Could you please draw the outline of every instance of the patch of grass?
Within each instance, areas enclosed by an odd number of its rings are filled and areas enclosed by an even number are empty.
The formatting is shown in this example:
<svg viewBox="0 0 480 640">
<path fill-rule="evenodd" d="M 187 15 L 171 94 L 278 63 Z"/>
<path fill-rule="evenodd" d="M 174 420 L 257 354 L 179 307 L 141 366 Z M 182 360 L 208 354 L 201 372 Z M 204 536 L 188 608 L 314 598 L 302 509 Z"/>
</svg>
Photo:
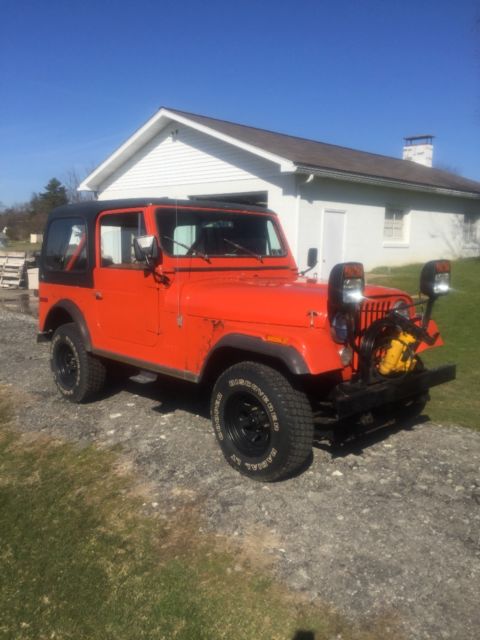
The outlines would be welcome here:
<svg viewBox="0 0 480 640">
<path fill-rule="evenodd" d="M 457 364 L 457 380 L 431 390 L 432 401 L 428 404 L 428 413 L 434 421 L 458 424 L 480 430 L 480 365 L 479 326 L 478 311 L 480 307 L 480 259 L 465 259 L 452 263 L 452 281 L 453 291 L 448 295 L 438 300 L 434 308 L 433 317 L 438 324 L 445 346 L 428 351 L 422 357 L 428 366 L 437 366 L 444 363 L 452 362 Z M 379 268 L 370 280 L 372 283 L 395 287 L 405 290 L 412 294 L 417 295 L 421 265 L 410 266 L 387 269 Z"/>
<path fill-rule="evenodd" d="M 132 478 L 119 470 L 121 466 L 115 454 L 90 448 L 81 449 L 40 436 L 20 436 L 3 424 L 0 433 L 0 638 L 20 640 L 66 639 L 131 640 L 150 639 L 214 640 L 224 638 L 265 640 L 302 638 L 321 639 L 340 637 L 344 640 L 392 640 L 399 637 L 391 620 L 378 620 L 359 629 L 350 625 L 328 608 L 305 603 L 274 583 L 266 571 L 251 567 L 210 537 L 199 533 L 199 519 L 195 512 L 186 510 L 171 518 L 145 516 Z M 5 423 L 11 416 L 0 388 L 0 418 Z M 309 630 L 308 634 L 300 635 L 298 630 Z"/>
<path fill-rule="evenodd" d="M 31 243 L 26 240 L 18 240 L 16 241 L 9 241 L 7 245 L 4 250 L 8 252 L 10 251 L 14 252 L 15 251 L 25 251 L 29 253 L 33 253 L 35 251 L 41 251 L 41 243 Z"/>
</svg>

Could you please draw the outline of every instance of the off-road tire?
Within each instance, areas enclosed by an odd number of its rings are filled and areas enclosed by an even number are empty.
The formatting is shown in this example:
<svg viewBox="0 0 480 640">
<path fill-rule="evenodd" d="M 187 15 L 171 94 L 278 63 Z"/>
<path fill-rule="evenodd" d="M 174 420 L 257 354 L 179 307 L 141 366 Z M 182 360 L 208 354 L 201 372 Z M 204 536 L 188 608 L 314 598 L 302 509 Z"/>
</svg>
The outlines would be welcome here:
<svg viewBox="0 0 480 640">
<path fill-rule="evenodd" d="M 51 354 L 50 363 L 56 385 L 63 397 L 73 402 L 80 403 L 92 399 L 104 386 L 106 372 L 105 365 L 97 358 L 87 352 L 80 331 L 75 323 L 69 323 L 60 326 L 54 333 L 51 345 Z"/>
<path fill-rule="evenodd" d="M 269 366 L 254 362 L 243 362 L 232 366 L 220 375 L 214 387 L 211 402 L 211 414 L 213 426 L 219 444 L 228 463 L 239 472 L 253 479 L 261 481 L 275 481 L 289 477 L 304 466 L 311 455 L 313 439 L 313 420 L 311 406 L 305 394 L 294 388 L 284 375 Z"/>
</svg>

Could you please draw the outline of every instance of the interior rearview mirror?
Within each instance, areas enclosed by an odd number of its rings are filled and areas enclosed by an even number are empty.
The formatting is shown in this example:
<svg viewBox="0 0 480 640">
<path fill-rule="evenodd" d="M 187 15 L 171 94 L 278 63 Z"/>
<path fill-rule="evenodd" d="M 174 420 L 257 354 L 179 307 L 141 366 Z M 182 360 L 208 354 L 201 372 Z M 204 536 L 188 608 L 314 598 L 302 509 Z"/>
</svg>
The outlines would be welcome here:
<svg viewBox="0 0 480 640">
<path fill-rule="evenodd" d="M 151 235 L 147 235 L 145 236 L 139 236 L 134 239 L 134 248 L 136 261 L 149 263 L 159 256 L 158 245 L 155 236 Z"/>
</svg>

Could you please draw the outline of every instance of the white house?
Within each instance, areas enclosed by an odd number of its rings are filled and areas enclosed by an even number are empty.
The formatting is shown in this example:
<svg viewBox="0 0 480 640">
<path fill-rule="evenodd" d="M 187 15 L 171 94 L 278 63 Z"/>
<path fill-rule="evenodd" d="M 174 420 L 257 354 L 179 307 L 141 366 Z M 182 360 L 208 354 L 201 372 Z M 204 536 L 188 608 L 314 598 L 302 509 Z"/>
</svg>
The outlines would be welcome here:
<svg viewBox="0 0 480 640">
<path fill-rule="evenodd" d="M 314 247 L 318 248 L 320 277 L 327 277 L 333 264 L 346 260 L 361 260 L 368 269 L 382 265 L 398 265 L 441 257 L 452 258 L 479 254 L 480 183 L 431 167 L 432 148 L 430 135 L 407 139 L 403 160 L 327 144 L 166 108 L 161 109 L 116 150 L 82 182 L 78 190 L 95 191 L 99 200 L 138 197 L 205 198 L 264 205 L 278 213 L 299 266 L 304 268 L 308 249 Z"/>
</svg>

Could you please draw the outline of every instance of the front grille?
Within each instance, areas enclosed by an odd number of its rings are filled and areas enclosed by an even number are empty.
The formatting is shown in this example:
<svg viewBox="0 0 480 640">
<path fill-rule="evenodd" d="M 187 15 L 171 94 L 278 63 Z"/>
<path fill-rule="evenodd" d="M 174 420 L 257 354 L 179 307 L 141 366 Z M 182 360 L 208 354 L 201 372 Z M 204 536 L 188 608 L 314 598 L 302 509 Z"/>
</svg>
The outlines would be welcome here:
<svg viewBox="0 0 480 640">
<path fill-rule="evenodd" d="M 385 298 L 381 299 L 368 299 L 363 302 L 360 308 L 357 323 L 356 336 L 355 343 L 358 350 L 360 347 L 361 341 L 366 329 L 375 321 L 384 318 L 393 307 L 394 301 L 392 298 Z M 354 371 L 358 371 L 359 365 L 359 359 L 358 352 L 355 352 L 352 365 Z"/>
<path fill-rule="evenodd" d="M 362 303 L 360 310 L 360 319 L 359 328 L 361 333 L 375 321 L 384 318 L 393 307 L 393 301 L 390 299 L 374 300 L 367 300 Z"/>
</svg>

